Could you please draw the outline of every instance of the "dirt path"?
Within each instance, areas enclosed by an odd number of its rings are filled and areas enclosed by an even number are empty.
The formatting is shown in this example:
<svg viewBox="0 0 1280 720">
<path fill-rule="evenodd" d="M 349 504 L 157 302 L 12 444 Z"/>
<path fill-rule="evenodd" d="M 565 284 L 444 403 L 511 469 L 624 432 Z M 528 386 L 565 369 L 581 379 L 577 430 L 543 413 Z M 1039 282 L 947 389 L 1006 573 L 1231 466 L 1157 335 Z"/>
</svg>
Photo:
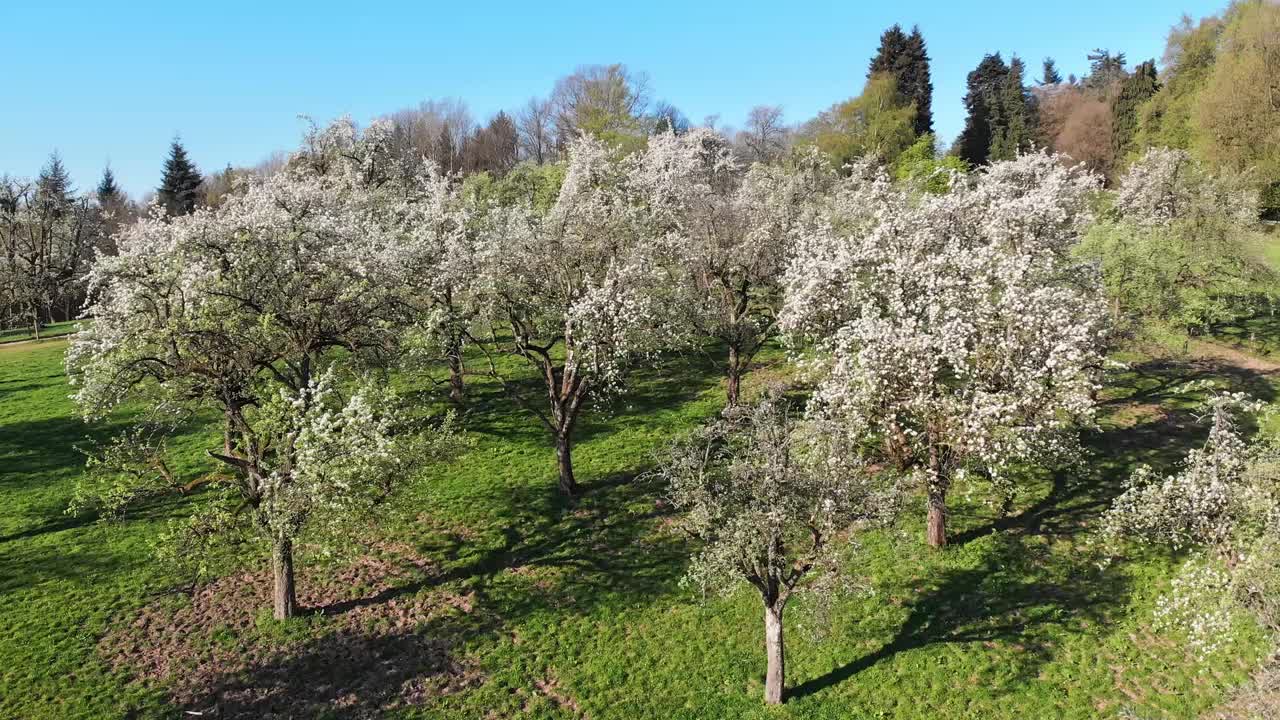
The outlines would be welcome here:
<svg viewBox="0 0 1280 720">
<path fill-rule="evenodd" d="M 69 339 L 67 335 L 61 335 L 48 338 L 34 339 L 15 341 L 0 343 L 0 353 L 24 349 L 37 344 L 46 344 L 60 342 L 65 342 Z"/>
<path fill-rule="evenodd" d="M 1189 348 L 1192 357 L 1213 360 L 1228 365 L 1265 375 L 1280 373 L 1280 362 L 1248 353 L 1232 347 L 1212 342 L 1196 340 L 1190 343 Z"/>
</svg>

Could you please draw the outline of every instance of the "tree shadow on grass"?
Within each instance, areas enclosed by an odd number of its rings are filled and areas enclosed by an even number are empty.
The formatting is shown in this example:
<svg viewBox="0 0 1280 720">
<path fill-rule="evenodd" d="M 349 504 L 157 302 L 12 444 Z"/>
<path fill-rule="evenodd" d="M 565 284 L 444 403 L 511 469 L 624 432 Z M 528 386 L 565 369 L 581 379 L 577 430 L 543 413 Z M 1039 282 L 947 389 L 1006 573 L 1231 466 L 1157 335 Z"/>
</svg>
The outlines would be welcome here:
<svg viewBox="0 0 1280 720">
<path fill-rule="evenodd" d="M 1172 470 L 1190 448 L 1203 441 L 1208 431 L 1199 409 L 1209 390 L 1189 383 L 1210 379 L 1268 402 L 1277 394 L 1266 373 L 1204 361 L 1180 362 L 1157 360 L 1132 366 L 1107 385 L 1112 397 L 1104 403 L 1103 427 L 1082 437 L 1088 454 L 1084 468 L 1054 470 L 1046 495 L 1017 513 L 984 521 L 951 537 L 954 544 L 989 542 L 994 545 L 979 568 L 944 571 L 933 589 L 919 597 L 895 637 L 876 651 L 796 687 L 789 695 L 802 698 L 834 686 L 899 653 L 937 644 L 984 642 L 1016 643 L 1024 649 L 1008 659 L 1018 667 L 1012 682 L 1030 681 L 1039 666 L 1052 656 L 1046 641 L 1053 628 L 1071 624 L 1106 622 L 1128 602 L 1128 580 L 1117 570 L 1100 571 L 1091 552 L 1054 552 L 1043 545 L 1024 542 L 1034 536 L 1073 537 L 1086 530 L 1123 490 L 1126 477 L 1138 463 L 1147 463 L 1162 471 Z"/>
<path fill-rule="evenodd" d="M 1018 684 L 1034 680 L 1040 666 L 1052 658 L 1051 637 L 1064 627 L 1109 621 L 1110 614 L 1124 604 L 1129 582 L 1120 572 L 1106 572 L 1069 558 L 1054 558 L 1044 546 L 1028 546 L 1015 536 L 1003 535 L 992 538 L 993 546 L 978 568 L 945 570 L 911 606 L 909 615 L 891 640 L 876 651 L 852 661 L 835 670 L 797 685 L 787 696 L 801 699 L 832 687 L 898 654 L 940 644 L 984 643 L 990 648 L 1006 647 L 999 660 L 1013 669 L 1006 683 Z"/>
<path fill-rule="evenodd" d="M 1277 392 L 1267 375 L 1256 371 L 1204 361 L 1176 362 L 1168 360 L 1156 360 L 1136 365 L 1115 376 L 1107 385 L 1112 397 L 1103 402 L 1103 424 L 1098 430 L 1084 433 L 1082 440 L 1086 453 L 1084 472 L 1072 468 L 1053 471 L 1049 491 L 1039 500 L 1017 513 L 993 518 L 952 536 L 952 543 L 963 544 L 994 532 L 1014 532 L 1035 535 L 1074 536 L 1082 531 L 1105 510 L 1123 490 L 1126 478 L 1138 464 L 1147 464 L 1164 473 L 1174 468 L 1191 448 L 1202 442 L 1209 431 L 1200 409 L 1209 389 L 1192 384 L 1210 379 L 1263 401 L 1274 401 Z"/>
<path fill-rule="evenodd" d="M 439 561 L 438 565 L 378 592 L 309 610 L 339 631 L 277 650 L 250 652 L 247 667 L 215 674 L 178 699 L 181 706 L 197 711 L 214 710 L 212 717 L 242 718 L 297 717 L 364 718 L 397 704 L 430 701 L 430 697 L 464 690 L 482 681 L 471 664 L 454 656 L 454 647 L 497 636 L 537 612 L 552 611 L 564 616 L 590 613 L 604 607 L 630 607 L 669 590 L 683 570 L 687 549 L 683 537 L 654 530 L 666 510 L 653 501 L 657 488 L 629 471 L 590 484 L 586 493 L 571 505 L 552 488 L 508 487 L 495 528 L 473 538 L 436 530 L 413 542 L 415 551 Z M 448 612 L 415 626 L 394 620 L 404 608 L 432 599 L 437 592 L 468 599 L 467 613 Z M 379 630 L 384 618 L 392 618 L 393 634 Z"/>
<path fill-rule="evenodd" d="M 454 648 L 473 628 L 456 625 L 450 616 L 410 631 L 383 632 L 346 630 L 322 635 L 307 642 L 255 658 L 240 668 L 208 673 L 179 704 L 203 717 L 248 719 L 325 718 L 332 720 L 351 720 L 378 717 L 387 710 L 426 703 L 438 697 L 460 691 L 483 681 L 479 669 L 455 657 Z"/>
</svg>

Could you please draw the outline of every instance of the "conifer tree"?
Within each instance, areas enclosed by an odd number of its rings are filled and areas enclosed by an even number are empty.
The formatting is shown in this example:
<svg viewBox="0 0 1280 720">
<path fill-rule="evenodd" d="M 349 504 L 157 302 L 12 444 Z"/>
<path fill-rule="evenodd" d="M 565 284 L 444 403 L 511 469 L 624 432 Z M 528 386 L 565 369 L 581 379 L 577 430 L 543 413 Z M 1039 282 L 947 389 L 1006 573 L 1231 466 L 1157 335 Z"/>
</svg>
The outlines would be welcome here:
<svg viewBox="0 0 1280 720">
<path fill-rule="evenodd" d="M 918 136 L 932 132 L 932 83 L 926 45 L 919 28 L 914 26 L 911 35 L 905 34 L 900 26 L 896 24 L 882 34 L 880 47 L 869 65 L 868 78 L 879 73 L 892 73 L 896 78 L 898 91 L 916 106 L 916 114 L 912 131 Z"/>
<path fill-rule="evenodd" d="M 1138 128 L 1140 107 L 1159 90 L 1160 85 L 1154 60 L 1149 60 L 1138 65 L 1132 74 L 1122 81 L 1112 107 L 1112 138 L 1114 163 L 1117 169 L 1122 165 L 1125 157 L 1133 150 L 1134 138 Z"/>
<path fill-rule="evenodd" d="M 995 108 L 989 158 L 993 161 L 1014 159 L 1021 152 L 1031 149 L 1036 132 L 1035 109 L 1033 97 L 1027 90 L 1024 84 L 1025 65 L 1021 59 L 1014 55 L 1001 85 Z"/>
<path fill-rule="evenodd" d="M 42 203 L 48 203 L 58 207 L 64 205 L 69 201 L 72 190 L 70 176 L 63 163 L 58 152 L 54 151 L 36 179 L 37 200 Z"/>
<path fill-rule="evenodd" d="M 956 144 L 957 152 L 961 158 L 974 167 L 986 164 L 991 154 L 993 138 L 1004 125 L 1005 120 L 1001 117 L 1002 97 L 1010 70 L 999 53 L 986 55 L 975 70 L 971 71 L 967 78 L 967 93 L 963 101 L 968 113 L 964 128 Z"/>
<path fill-rule="evenodd" d="M 170 216 L 188 215 L 195 210 L 199 197 L 199 190 L 203 179 L 195 165 L 191 161 L 179 139 L 175 139 L 171 145 L 169 156 L 165 163 L 161 186 L 157 189 L 157 199 L 166 209 Z"/>
<path fill-rule="evenodd" d="M 120 200 L 123 194 L 115 180 L 114 175 L 109 165 L 104 170 L 102 178 L 96 190 L 96 193 L 99 203 L 104 206 Z"/>
<path fill-rule="evenodd" d="M 1042 78 L 1039 85 L 1056 85 L 1063 82 L 1063 78 L 1057 69 L 1055 60 L 1051 57 L 1046 57 L 1043 62 Z"/>
</svg>

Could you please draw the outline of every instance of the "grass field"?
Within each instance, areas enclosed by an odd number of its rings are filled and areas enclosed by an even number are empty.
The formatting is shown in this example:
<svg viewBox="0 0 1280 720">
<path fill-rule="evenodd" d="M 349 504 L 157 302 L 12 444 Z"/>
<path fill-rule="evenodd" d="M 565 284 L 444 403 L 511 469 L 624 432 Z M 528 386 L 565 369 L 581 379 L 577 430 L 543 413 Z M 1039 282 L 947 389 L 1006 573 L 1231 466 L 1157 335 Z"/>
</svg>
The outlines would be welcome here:
<svg viewBox="0 0 1280 720">
<path fill-rule="evenodd" d="M 575 467 L 587 493 L 573 505 L 556 496 L 552 445 L 541 428 L 501 400 L 493 386 L 475 385 L 463 424 L 476 443 L 464 457 L 422 475 L 357 539 L 361 552 L 327 559 L 318 549 L 301 557 L 300 600 L 316 611 L 283 624 L 269 620 L 260 553 L 227 558 L 222 578 L 187 595 L 166 592 L 176 580 L 150 559 L 150 542 L 168 520 L 202 499 L 175 497 L 153 502 L 121 523 L 100 523 L 63 514 L 83 460 L 72 444 L 112 428 L 86 427 L 74 416 L 61 363 L 63 341 L 0 348 L 0 718 L 174 718 L 180 710 L 219 711 L 218 717 L 665 718 L 1095 718 L 1131 708 L 1148 718 L 1186 718 L 1212 707 L 1255 668 L 1263 642 L 1243 626 L 1230 650 L 1198 667 L 1173 639 L 1149 631 L 1152 606 L 1179 559 L 1146 552 L 1102 569 L 1090 543 L 1090 526 L 1136 461 L 1167 467 L 1204 434 L 1186 380 L 1211 378 L 1270 400 L 1275 391 L 1268 371 L 1217 360 L 1157 360 L 1134 354 L 1107 382 L 1101 428 L 1085 438 L 1092 454 L 1085 467 L 1032 474 L 1011 515 L 999 518 L 978 502 L 980 486 L 955 489 L 954 545 L 941 553 L 923 547 L 921 508 L 913 508 L 898 527 L 872 537 L 848 566 L 873 592 L 844 600 L 821 622 L 796 605 L 788 610 L 788 702 L 775 710 L 761 706 L 764 664 L 759 600 L 744 590 L 729 598 L 707 597 L 679 584 L 690 544 L 670 530 L 660 494 L 642 475 L 660 444 L 718 411 L 724 392 L 711 365 L 698 355 L 670 358 L 644 375 L 633 391 L 581 425 Z M 175 444 L 184 478 L 207 472 L 200 453 L 213 439 L 197 427 Z M 755 380 L 784 370 L 771 366 L 755 374 Z"/>
</svg>

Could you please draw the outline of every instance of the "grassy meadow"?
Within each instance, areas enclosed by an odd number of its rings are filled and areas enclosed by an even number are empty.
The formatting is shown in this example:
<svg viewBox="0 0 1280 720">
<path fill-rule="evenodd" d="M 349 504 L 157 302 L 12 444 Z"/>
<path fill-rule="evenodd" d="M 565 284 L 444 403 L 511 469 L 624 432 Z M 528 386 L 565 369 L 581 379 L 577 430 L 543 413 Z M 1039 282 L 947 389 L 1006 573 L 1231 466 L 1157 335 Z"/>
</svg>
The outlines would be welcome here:
<svg viewBox="0 0 1280 720">
<path fill-rule="evenodd" d="M 259 546 L 246 546 L 218 560 L 218 578 L 186 592 L 150 552 L 154 537 L 202 495 L 163 497 L 116 523 L 64 514 L 84 459 L 74 445 L 113 428 L 84 425 L 74 414 L 62 368 L 63 340 L 0 349 L 0 718 L 172 718 L 185 709 L 215 717 L 596 718 L 1094 718 L 1133 709 L 1146 718 L 1186 718 L 1212 708 L 1256 667 L 1264 642 L 1244 626 L 1228 651 L 1196 664 L 1177 640 L 1151 630 L 1152 610 L 1179 558 L 1147 551 L 1105 567 L 1091 544 L 1091 524 L 1138 461 L 1167 468 L 1204 435 L 1187 381 L 1205 378 L 1270 399 L 1276 390 L 1266 361 L 1249 366 L 1218 357 L 1123 355 L 1103 394 L 1101 426 L 1085 438 L 1092 455 L 1083 467 L 1030 473 L 1013 510 L 1003 517 L 978 501 L 982 488 L 961 485 L 953 492 L 952 547 L 935 553 L 923 545 L 923 505 L 912 507 L 897 528 L 874 535 L 847 565 L 866 590 L 842 601 L 823 618 L 796 602 L 788 611 L 788 702 L 772 710 L 760 704 L 764 667 L 760 601 L 745 588 L 731 597 L 706 596 L 680 583 L 691 543 L 671 529 L 662 490 L 643 475 L 663 442 L 719 411 L 724 390 L 712 362 L 698 354 L 667 357 L 645 373 L 629 395 L 591 413 L 580 428 L 575 470 L 587 491 L 572 504 L 556 495 L 553 448 L 545 431 L 484 383 L 474 383 L 462 424 L 475 443 L 464 456 L 420 475 L 354 539 L 357 550 L 334 555 L 318 544 L 300 557 L 299 594 L 309 613 L 282 624 L 270 619 L 265 554 Z M 194 427 L 173 446 L 181 476 L 194 478 L 213 469 L 201 452 L 217 440 L 207 428 Z M 754 387 L 787 370 L 776 352 L 748 380 Z M 432 383 L 404 389 L 437 410 Z"/>
</svg>

